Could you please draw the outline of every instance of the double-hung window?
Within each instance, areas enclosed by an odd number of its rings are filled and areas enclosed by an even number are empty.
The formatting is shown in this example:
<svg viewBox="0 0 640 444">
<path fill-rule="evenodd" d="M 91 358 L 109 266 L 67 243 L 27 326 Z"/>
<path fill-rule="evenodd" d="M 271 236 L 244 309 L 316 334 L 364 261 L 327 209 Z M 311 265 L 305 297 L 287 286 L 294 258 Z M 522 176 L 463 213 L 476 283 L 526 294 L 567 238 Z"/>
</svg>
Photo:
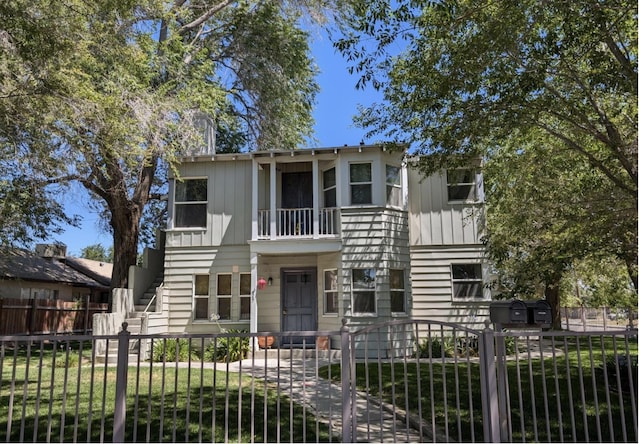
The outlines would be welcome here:
<svg viewBox="0 0 640 444">
<path fill-rule="evenodd" d="M 232 283 L 232 274 L 217 274 L 217 313 L 220 320 L 230 320 L 231 318 Z"/>
<path fill-rule="evenodd" d="M 376 273 L 375 269 L 369 268 L 367 269 L 352 269 L 352 312 L 355 314 L 359 314 L 372 315 L 376 314 Z"/>
<path fill-rule="evenodd" d="M 350 167 L 350 183 L 351 205 L 368 204 L 372 204 L 372 178 L 371 163 L 353 163 L 349 165 Z"/>
<path fill-rule="evenodd" d="M 402 200 L 401 181 L 400 168 L 396 166 L 386 165 L 386 183 L 387 205 L 392 206 L 398 207 L 402 206 Z"/>
<path fill-rule="evenodd" d="M 209 312 L 209 274 L 199 274 L 194 276 L 194 320 L 207 320 Z"/>
<path fill-rule="evenodd" d="M 474 169 L 454 169 L 447 171 L 447 185 L 448 201 L 453 202 L 476 202 L 478 199 L 476 183 L 476 173 Z"/>
<path fill-rule="evenodd" d="M 176 181 L 175 188 L 174 219 L 174 227 L 179 228 L 201 227 L 206 229 L 207 197 L 207 178 L 202 179 L 184 179 L 181 181 Z"/>
<path fill-rule="evenodd" d="M 452 280 L 453 296 L 454 300 L 478 300 L 484 298 L 482 272 L 482 264 L 451 264 L 452 274 Z"/>
<path fill-rule="evenodd" d="M 333 269 L 331 270 L 324 270 L 324 306 L 323 313 L 326 315 L 338 315 L 338 298 L 337 275 L 337 270 Z"/>
<path fill-rule="evenodd" d="M 251 273 L 240 273 L 240 319 L 245 320 L 250 319 L 251 303 Z"/>
<path fill-rule="evenodd" d="M 390 298 L 391 312 L 395 314 L 406 314 L 406 296 L 405 287 L 404 270 L 398 269 L 390 269 Z"/>
</svg>

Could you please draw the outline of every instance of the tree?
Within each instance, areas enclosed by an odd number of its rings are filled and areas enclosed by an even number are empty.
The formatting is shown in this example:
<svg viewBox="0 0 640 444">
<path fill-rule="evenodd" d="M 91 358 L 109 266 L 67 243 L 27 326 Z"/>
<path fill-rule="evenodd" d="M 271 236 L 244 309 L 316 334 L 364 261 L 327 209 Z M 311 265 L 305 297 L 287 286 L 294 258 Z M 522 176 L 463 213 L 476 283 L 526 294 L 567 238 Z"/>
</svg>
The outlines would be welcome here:
<svg viewBox="0 0 640 444">
<path fill-rule="evenodd" d="M 81 251 L 80 257 L 92 260 L 109 263 L 113 262 L 113 247 L 109 247 L 107 250 L 102 244 L 94 244 L 83 248 Z"/>
<path fill-rule="evenodd" d="M 27 72 L 31 72 L 33 63 L 40 55 L 29 41 L 32 29 L 27 25 L 41 21 L 67 30 L 66 37 L 56 34 L 62 42 L 73 41 L 73 54 L 57 59 L 55 69 L 38 72 L 38 82 L 48 84 L 40 93 L 27 94 L 21 100 L 38 102 L 43 96 L 54 105 L 38 113 L 33 125 L 22 126 L 20 114 L 9 126 L 13 129 L 0 142 L 19 147 L 27 152 L 19 161 L 29 161 L 29 171 L 45 176 L 50 184 L 80 183 L 102 204 L 114 237 L 114 265 L 112 287 L 125 287 L 129 266 L 135 264 L 142 214 L 152 199 L 161 197 L 163 181 L 159 180 L 159 169 L 174 170 L 181 157 L 203 143 L 197 123 L 203 114 L 211 117 L 222 139 L 229 144 L 239 141 L 247 144 L 240 149 L 295 148 L 311 130 L 311 108 L 317 89 L 314 79 L 315 71 L 308 54 L 307 34 L 295 24 L 305 9 L 283 1 L 236 1 L 166 2 L 158 0 L 114 2 L 109 0 L 90 2 L 64 0 L 64 7 L 49 9 L 49 1 L 13 0 L 0 9 L 1 35 L 6 35 L 16 56 L 11 61 Z M 328 1 L 305 2 L 304 6 L 322 8 Z M 9 20 L 13 12 L 25 16 L 23 21 Z M 15 101 L 9 94 L 2 100 Z M 23 109 L 34 111 L 34 105 Z"/>
<path fill-rule="evenodd" d="M 359 88 L 370 84 L 383 91 L 385 102 L 361 111 L 356 122 L 370 130 L 369 137 L 381 135 L 392 141 L 411 143 L 414 153 L 426 155 L 419 165 L 425 175 L 444 168 L 468 164 L 479 157 L 490 163 L 493 156 L 501 156 L 499 162 L 508 172 L 504 178 L 496 168 L 494 182 L 517 179 L 517 167 L 525 165 L 529 154 L 540 162 L 539 152 L 528 153 L 534 145 L 546 148 L 556 163 L 578 162 L 581 168 L 593 169 L 601 198 L 615 199 L 617 208 L 624 208 L 629 219 L 622 224 L 604 214 L 604 205 L 581 207 L 581 200 L 567 193 L 556 193 L 539 201 L 526 195 L 504 194 L 513 201 L 503 205 L 492 199 L 494 223 L 504 217 L 502 233 L 515 245 L 520 244 L 510 261 L 526 258 L 546 276 L 548 289 L 557 288 L 557 282 L 566 269 L 568 257 L 591 251 L 601 254 L 611 252 L 625 262 L 637 289 L 637 271 L 637 3 L 626 0 L 557 2 L 459 1 L 454 2 L 355 0 L 336 47 L 352 62 L 351 70 L 360 75 Z M 561 211 L 553 211 L 553 217 L 544 217 L 546 233 L 554 235 L 553 247 L 546 248 L 542 232 L 527 228 L 527 212 L 543 214 L 553 195 Z M 595 218 L 601 218 L 598 233 L 606 235 L 600 242 L 575 242 L 581 238 L 595 240 L 589 231 Z M 504 213 L 519 202 L 521 206 L 519 226 L 506 226 L 517 216 Z M 500 244 L 489 251 L 508 253 Z M 535 191 L 537 185 L 533 184 L 520 191 Z M 534 172 L 526 180 L 539 181 Z"/>
</svg>

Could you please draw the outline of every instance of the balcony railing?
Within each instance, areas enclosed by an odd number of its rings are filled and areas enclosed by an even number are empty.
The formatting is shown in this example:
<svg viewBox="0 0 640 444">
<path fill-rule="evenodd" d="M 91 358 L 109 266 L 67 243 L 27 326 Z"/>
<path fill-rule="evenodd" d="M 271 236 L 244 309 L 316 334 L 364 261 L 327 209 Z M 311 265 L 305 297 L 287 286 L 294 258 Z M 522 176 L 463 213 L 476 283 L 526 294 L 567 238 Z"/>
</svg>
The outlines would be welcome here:
<svg viewBox="0 0 640 444">
<path fill-rule="evenodd" d="M 276 238 L 310 238 L 314 237 L 313 226 L 313 208 L 304 208 L 284 209 L 280 208 L 276 210 Z M 321 208 L 319 211 L 319 231 L 318 236 L 334 236 L 338 235 L 339 229 L 338 208 Z M 270 210 L 258 210 L 258 239 L 267 239 L 271 238 L 270 225 Z"/>
</svg>

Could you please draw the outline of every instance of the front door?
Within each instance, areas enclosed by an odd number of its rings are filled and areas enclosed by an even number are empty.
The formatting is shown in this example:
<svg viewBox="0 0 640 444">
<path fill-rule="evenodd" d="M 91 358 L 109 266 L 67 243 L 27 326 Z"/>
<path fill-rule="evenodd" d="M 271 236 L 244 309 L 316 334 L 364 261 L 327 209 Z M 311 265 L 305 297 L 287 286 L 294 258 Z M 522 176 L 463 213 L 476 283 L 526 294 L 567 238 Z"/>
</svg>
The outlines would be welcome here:
<svg viewBox="0 0 640 444">
<path fill-rule="evenodd" d="M 308 331 L 317 329 L 317 300 L 316 269 L 283 270 L 282 283 L 282 331 Z M 299 346 L 303 344 L 303 337 L 295 337 L 291 338 L 285 337 L 282 342 L 285 345 Z M 307 345 L 312 346 L 308 342 L 313 342 L 313 338 L 307 338 Z"/>
</svg>

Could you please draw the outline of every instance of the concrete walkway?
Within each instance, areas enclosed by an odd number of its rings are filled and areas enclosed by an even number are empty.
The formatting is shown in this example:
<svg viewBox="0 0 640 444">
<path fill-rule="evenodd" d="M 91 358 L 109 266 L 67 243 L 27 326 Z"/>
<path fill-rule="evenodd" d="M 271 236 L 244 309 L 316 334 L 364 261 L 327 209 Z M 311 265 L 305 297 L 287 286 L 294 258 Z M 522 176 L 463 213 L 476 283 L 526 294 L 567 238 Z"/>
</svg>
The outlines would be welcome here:
<svg viewBox="0 0 640 444">
<path fill-rule="evenodd" d="M 317 376 L 317 369 L 340 361 L 310 358 L 266 359 L 257 357 L 230 364 L 229 371 L 240 371 L 244 374 L 250 374 L 257 378 L 266 378 L 268 383 L 273 384 L 283 394 L 312 411 L 320 422 L 327 424 L 332 430 L 335 438 L 341 441 L 342 423 L 342 390 L 340 385 L 328 381 Z M 357 393 L 356 400 L 357 442 L 419 442 L 432 439 L 428 437 L 421 437 L 414 422 L 401 411 L 389 405 L 382 404 L 363 393 Z"/>
</svg>

